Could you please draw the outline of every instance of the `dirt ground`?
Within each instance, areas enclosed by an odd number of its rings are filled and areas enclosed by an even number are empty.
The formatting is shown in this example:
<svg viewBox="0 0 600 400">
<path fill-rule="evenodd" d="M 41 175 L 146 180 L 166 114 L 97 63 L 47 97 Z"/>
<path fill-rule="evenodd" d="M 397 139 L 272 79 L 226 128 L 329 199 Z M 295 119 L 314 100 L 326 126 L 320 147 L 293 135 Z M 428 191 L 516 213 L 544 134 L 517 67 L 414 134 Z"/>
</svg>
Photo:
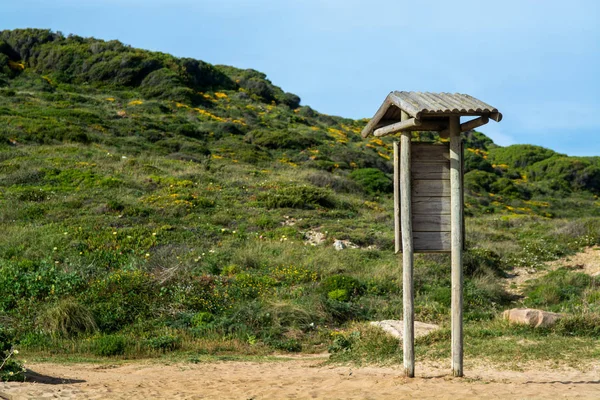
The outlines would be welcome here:
<svg viewBox="0 0 600 400">
<path fill-rule="evenodd" d="M 451 378 L 446 364 L 417 364 L 417 379 L 403 378 L 401 369 L 389 367 L 346 367 L 323 365 L 323 359 L 298 359 L 281 361 L 257 362 L 236 361 L 201 363 L 176 363 L 167 365 L 154 362 L 132 362 L 118 365 L 62 364 L 43 363 L 30 365 L 29 383 L 0 383 L 0 398 L 13 400 L 22 399 L 266 399 L 467 399 L 475 398 L 496 399 L 600 399 L 600 363 L 591 366 L 584 372 L 571 369 L 552 369 L 548 367 L 531 366 L 524 371 L 497 370 L 483 366 L 475 366 L 471 361 L 465 364 L 466 378 Z"/>
<path fill-rule="evenodd" d="M 570 256 L 546 263 L 547 268 L 539 270 L 526 268 L 515 268 L 505 282 L 505 289 L 510 293 L 520 295 L 528 281 L 539 278 L 561 267 L 566 267 L 578 272 L 582 272 L 595 277 L 600 277 L 600 246 L 586 247 L 583 251 Z"/>
</svg>

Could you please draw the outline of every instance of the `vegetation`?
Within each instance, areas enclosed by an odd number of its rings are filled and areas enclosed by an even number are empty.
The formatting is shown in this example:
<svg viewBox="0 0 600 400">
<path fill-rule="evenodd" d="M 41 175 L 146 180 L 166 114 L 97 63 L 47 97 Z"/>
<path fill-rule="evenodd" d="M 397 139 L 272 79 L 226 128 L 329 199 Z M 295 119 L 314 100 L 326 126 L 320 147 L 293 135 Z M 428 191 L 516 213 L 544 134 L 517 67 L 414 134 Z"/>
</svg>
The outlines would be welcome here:
<svg viewBox="0 0 600 400">
<path fill-rule="evenodd" d="M 391 138 L 362 140 L 359 133 L 366 122 L 320 114 L 271 83 L 264 74 L 131 48 L 122 44 L 31 29 L 0 32 L 0 219 L 5 233 L 0 237 L 0 326 L 12 336 L 0 339 L 0 361 L 15 344 L 27 352 L 55 355 L 77 353 L 108 357 L 157 356 L 174 350 L 199 354 L 264 354 L 275 351 L 331 351 L 356 359 L 370 353 L 382 361 L 397 358 L 397 342 L 355 324 L 368 320 L 399 318 L 403 309 L 396 255 L 392 255 Z M 597 287 L 592 279 L 559 270 L 529 288 L 523 301 L 505 293 L 501 280 L 513 267 L 542 268 L 543 263 L 600 242 L 600 158 L 567 157 L 536 146 L 497 147 L 483 134 L 471 131 L 466 137 L 466 221 L 468 248 L 465 258 L 465 313 L 473 355 L 486 356 L 484 337 L 501 346 L 503 336 L 516 343 L 518 335 L 561 342 L 568 336 L 580 336 L 587 344 L 597 341 Z M 448 325 L 450 303 L 449 260 L 446 255 L 418 255 L 415 262 L 417 320 Z M 500 311 L 519 303 L 572 312 L 572 316 L 550 332 L 536 333 L 505 326 L 495 320 Z M 421 355 L 446 357 L 446 329 L 419 344 Z M 348 240 L 360 248 L 334 251 L 333 240 Z M 314 246 L 306 240 L 314 231 L 324 235 L 324 243 Z M 435 133 L 422 133 L 413 140 L 440 142 Z"/>
</svg>

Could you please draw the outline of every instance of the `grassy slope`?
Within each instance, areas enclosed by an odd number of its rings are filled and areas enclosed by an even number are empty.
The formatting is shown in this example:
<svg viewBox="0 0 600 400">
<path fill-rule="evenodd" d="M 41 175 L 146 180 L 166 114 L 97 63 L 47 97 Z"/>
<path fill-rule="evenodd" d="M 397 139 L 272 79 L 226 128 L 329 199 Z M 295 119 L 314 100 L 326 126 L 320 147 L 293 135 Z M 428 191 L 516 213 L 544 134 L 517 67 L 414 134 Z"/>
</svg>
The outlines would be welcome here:
<svg viewBox="0 0 600 400">
<path fill-rule="evenodd" d="M 390 172 L 391 139 L 362 140 L 358 133 L 365 122 L 323 115 L 298 104 L 295 98 L 269 83 L 262 74 L 203 64 L 200 72 L 175 57 L 117 46 L 100 57 L 90 49 L 106 45 L 94 40 L 56 38 L 42 45 L 28 43 L 25 39 L 45 32 L 2 32 L 6 56 L 0 102 L 0 217 L 5 233 L 0 238 L 0 323 L 15 332 L 24 347 L 35 351 L 138 355 L 155 354 L 177 348 L 203 353 L 264 353 L 273 350 L 325 350 L 333 340 L 336 348 L 360 347 L 344 333 L 337 333 L 351 321 L 397 318 L 401 315 L 400 275 L 392 251 L 390 177 L 367 168 Z M 538 282 L 536 306 L 574 311 L 582 320 L 542 334 L 518 330 L 490 321 L 499 311 L 515 304 L 500 287 L 501 276 L 513 266 L 541 267 L 541 263 L 600 241 L 595 158 L 576 159 L 528 148 L 497 148 L 480 133 L 468 137 L 468 169 L 466 282 L 467 334 L 510 341 L 513 351 L 519 352 L 518 339 L 529 334 L 535 343 L 553 339 L 565 346 L 565 336 L 581 335 L 580 346 L 597 345 L 596 339 L 589 339 L 598 310 L 592 299 L 599 294 L 594 282 L 562 281 L 569 295 L 550 294 L 555 282 Z M 449 312 L 449 264 L 446 256 L 418 256 L 416 261 L 417 319 L 446 324 Z M 435 347 L 447 342 L 443 333 L 420 351 L 430 357 L 446 356 Z M 326 243 L 314 247 L 304 243 L 304 232 L 312 230 L 325 233 Z M 336 252 L 331 245 L 335 239 L 347 239 L 363 248 Z M 152 90 L 147 64 L 158 70 L 160 93 Z M 561 169 L 549 171 L 550 157 L 560 158 Z M 395 357 L 395 346 L 381 357 Z M 124 73 L 115 74 L 115 65 L 124 65 Z M 415 140 L 438 140 L 433 134 Z M 480 355 L 493 356 L 483 346 Z"/>
</svg>

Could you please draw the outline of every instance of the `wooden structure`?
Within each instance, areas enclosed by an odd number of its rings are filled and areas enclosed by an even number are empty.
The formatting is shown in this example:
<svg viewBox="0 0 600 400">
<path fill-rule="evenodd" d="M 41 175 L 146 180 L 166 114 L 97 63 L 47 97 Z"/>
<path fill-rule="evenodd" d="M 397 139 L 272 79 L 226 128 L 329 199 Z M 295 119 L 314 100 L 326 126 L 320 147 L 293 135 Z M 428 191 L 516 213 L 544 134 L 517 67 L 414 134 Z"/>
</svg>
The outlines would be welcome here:
<svg viewBox="0 0 600 400">
<path fill-rule="evenodd" d="M 402 253 L 403 283 L 403 318 L 404 322 L 403 347 L 405 376 L 414 377 L 414 311 L 413 256 L 415 252 L 451 252 L 452 367 L 453 376 L 463 376 L 463 324 L 462 320 L 463 298 L 463 282 L 462 259 L 464 243 L 463 192 L 463 154 L 461 132 L 469 131 L 485 124 L 491 119 L 498 122 L 503 118 L 498 110 L 468 95 L 461 94 L 406 92 L 394 92 L 389 94 L 375 115 L 362 131 L 363 138 L 372 135 L 379 137 L 396 133 L 400 133 L 400 142 L 394 142 L 394 212 L 395 250 Z M 412 131 L 436 131 L 449 142 L 440 144 L 412 143 L 411 136 Z M 460 117 L 476 117 L 461 124 Z"/>
</svg>

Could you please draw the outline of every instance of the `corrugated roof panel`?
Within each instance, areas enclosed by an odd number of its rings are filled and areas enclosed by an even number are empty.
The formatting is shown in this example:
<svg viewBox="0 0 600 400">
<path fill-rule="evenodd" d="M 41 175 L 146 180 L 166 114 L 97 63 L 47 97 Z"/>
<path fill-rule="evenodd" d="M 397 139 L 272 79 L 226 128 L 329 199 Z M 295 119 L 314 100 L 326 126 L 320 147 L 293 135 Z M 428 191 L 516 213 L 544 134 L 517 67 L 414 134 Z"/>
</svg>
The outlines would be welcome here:
<svg viewBox="0 0 600 400">
<path fill-rule="evenodd" d="M 399 110 L 403 110 L 411 117 L 419 119 L 423 116 L 431 117 L 455 115 L 473 115 L 488 116 L 499 121 L 502 117 L 497 109 L 467 94 L 452 93 L 438 93 L 394 91 L 389 94 L 373 118 L 364 129 L 362 133 L 364 137 L 370 134 L 374 131 L 376 126 L 385 125 L 389 123 L 397 122 L 399 114 Z"/>
</svg>

